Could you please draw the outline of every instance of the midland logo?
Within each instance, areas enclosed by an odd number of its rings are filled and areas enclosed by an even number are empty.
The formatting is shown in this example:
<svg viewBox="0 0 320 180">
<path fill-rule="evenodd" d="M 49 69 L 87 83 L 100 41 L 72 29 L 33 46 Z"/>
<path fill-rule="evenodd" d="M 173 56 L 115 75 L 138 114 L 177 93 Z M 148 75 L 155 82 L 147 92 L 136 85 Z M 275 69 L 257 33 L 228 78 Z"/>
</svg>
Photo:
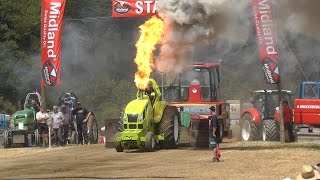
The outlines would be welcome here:
<svg viewBox="0 0 320 180">
<path fill-rule="evenodd" d="M 118 0 L 113 6 L 114 11 L 120 14 L 124 14 L 128 13 L 131 9 L 131 7 L 129 3 L 125 1 L 122 1 Z"/>
<path fill-rule="evenodd" d="M 43 65 L 42 71 L 42 75 L 44 82 L 45 80 L 46 85 L 50 86 L 54 86 L 56 84 L 57 78 L 57 71 L 55 67 L 50 61 L 46 61 Z"/>
<path fill-rule="evenodd" d="M 279 72 L 278 63 L 275 61 L 269 58 L 265 58 L 265 60 L 264 58 L 262 62 L 263 66 L 263 69 L 268 82 L 272 83 L 272 84 L 280 82 L 279 81 Z"/>
<path fill-rule="evenodd" d="M 197 93 L 197 89 L 195 88 L 193 89 L 192 90 L 192 91 L 194 94 Z"/>
</svg>

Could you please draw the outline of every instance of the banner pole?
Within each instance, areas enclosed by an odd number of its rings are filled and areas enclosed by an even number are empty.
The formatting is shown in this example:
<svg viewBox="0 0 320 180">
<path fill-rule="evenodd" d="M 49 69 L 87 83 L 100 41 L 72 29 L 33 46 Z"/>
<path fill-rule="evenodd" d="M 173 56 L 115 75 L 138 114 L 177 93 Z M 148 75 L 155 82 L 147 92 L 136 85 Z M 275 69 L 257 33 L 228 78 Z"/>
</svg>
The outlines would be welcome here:
<svg viewBox="0 0 320 180">
<path fill-rule="evenodd" d="M 278 96 L 279 112 L 279 117 L 280 133 L 280 141 L 281 143 L 285 143 L 285 139 L 284 126 L 283 111 L 282 104 L 282 94 L 281 87 L 280 83 L 277 84 L 278 90 Z"/>
<path fill-rule="evenodd" d="M 47 109 L 46 104 L 46 87 L 42 85 L 41 86 L 41 99 L 42 103 L 41 101 L 42 105 L 46 108 L 44 109 Z"/>
</svg>

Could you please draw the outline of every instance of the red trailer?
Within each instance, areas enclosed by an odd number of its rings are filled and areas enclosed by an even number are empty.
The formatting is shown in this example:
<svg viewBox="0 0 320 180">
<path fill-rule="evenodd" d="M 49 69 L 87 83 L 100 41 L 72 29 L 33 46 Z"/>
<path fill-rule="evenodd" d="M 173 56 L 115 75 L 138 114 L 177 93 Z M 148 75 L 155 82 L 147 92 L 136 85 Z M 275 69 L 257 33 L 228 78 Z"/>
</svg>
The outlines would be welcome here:
<svg viewBox="0 0 320 180">
<path fill-rule="evenodd" d="M 299 98 L 295 99 L 294 104 L 294 122 L 296 126 L 297 136 L 298 141 L 302 142 L 305 141 L 313 141 L 320 142 L 320 82 L 302 82 L 300 86 Z"/>
</svg>

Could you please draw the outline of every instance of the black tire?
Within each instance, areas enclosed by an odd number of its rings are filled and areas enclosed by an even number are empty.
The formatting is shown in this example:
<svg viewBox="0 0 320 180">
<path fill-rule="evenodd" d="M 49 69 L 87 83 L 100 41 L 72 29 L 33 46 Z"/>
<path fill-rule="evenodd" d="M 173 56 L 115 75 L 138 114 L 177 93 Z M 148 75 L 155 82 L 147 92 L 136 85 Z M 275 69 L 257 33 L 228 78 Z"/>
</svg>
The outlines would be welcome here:
<svg viewBox="0 0 320 180">
<path fill-rule="evenodd" d="M 36 147 L 40 146 L 40 138 L 39 133 L 37 128 L 34 133 L 34 144 Z"/>
<path fill-rule="evenodd" d="M 78 137 L 76 131 L 71 131 L 70 136 L 69 144 L 78 144 Z"/>
<path fill-rule="evenodd" d="M 280 139 L 280 130 L 279 125 L 276 121 L 268 119 L 267 119 L 263 121 L 263 128 L 262 126 L 264 137 L 265 135 L 265 141 L 279 141 Z"/>
<path fill-rule="evenodd" d="M 145 137 L 145 145 L 146 151 L 151 152 L 153 152 L 155 149 L 155 143 L 156 145 L 155 139 L 153 133 L 149 132 L 148 131 Z"/>
<path fill-rule="evenodd" d="M 88 142 L 91 144 L 97 144 L 98 142 L 98 127 L 97 123 L 96 118 L 94 115 L 90 115 L 89 119 L 87 123 L 88 131 L 89 131 L 88 136 Z"/>
<path fill-rule="evenodd" d="M 262 134 L 259 125 L 255 124 L 251 115 L 247 113 L 243 115 L 240 123 L 241 127 L 241 137 L 243 141 L 252 141 L 261 140 L 262 138 Z"/>
<path fill-rule="evenodd" d="M 124 150 L 121 144 L 121 142 L 117 141 L 115 141 L 115 148 L 117 152 L 123 152 Z M 121 135 L 119 131 L 117 134 L 116 132 L 115 138 L 116 138 Z"/>
<path fill-rule="evenodd" d="M 219 123 L 219 136 L 218 143 L 222 143 L 223 142 L 224 134 L 224 127 L 223 120 L 220 120 Z"/>
<path fill-rule="evenodd" d="M 11 147 L 9 139 L 8 131 L 6 129 L 3 133 L 3 144 L 4 148 L 8 148 Z"/>
<path fill-rule="evenodd" d="M 123 108 L 120 113 L 119 122 L 118 121 L 117 131 L 120 132 L 124 131 L 124 122 L 123 121 L 125 120 L 123 120 L 125 113 L 124 114 L 125 108 Z"/>
<path fill-rule="evenodd" d="M 164 111 L 162 119 L 159 125 L 159 132 L 160 134 L 164 134 L 164 141 L 161 145 L 165 147 L 166 148 L 176 148 L 179 146 L 180 142 L 180 119 L 178 114 L 178 110 L 173 106 L 167 106 Z"/>
</svg>

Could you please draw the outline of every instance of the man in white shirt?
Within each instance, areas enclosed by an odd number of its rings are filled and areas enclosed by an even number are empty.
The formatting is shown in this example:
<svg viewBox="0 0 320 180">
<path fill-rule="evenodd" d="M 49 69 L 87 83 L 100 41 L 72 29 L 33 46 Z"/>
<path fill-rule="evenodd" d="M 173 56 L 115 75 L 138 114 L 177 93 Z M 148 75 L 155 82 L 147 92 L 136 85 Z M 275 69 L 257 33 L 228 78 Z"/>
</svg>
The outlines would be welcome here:
<svg viewBox="0 0 320 180">
<path fill-rule="evenodd" d="M 55 145 L 60 146 L 64 145 L 63 144 L 62 133 L 62 129 L 64 118 L 63 114 L 62 113 L 58 111 L 58 107 L 55 104 L 53 107 L 53 114 L 51 116 L 53 122 L 52 126 L 55 140 Z"/>
<path fill-rule="evenodd" d="M 47 147 L 48 145 L 48 127 L 47 122 L 49 118 L 49 116 L 47 112 L 46 113 L 45 108 L 46 107 L 42 106 L 40 107 L 40 111 L 36 113 L 36 120 L 38 124 L 38 132 L 40 136 L 40 146 Z"/>
</svg>

